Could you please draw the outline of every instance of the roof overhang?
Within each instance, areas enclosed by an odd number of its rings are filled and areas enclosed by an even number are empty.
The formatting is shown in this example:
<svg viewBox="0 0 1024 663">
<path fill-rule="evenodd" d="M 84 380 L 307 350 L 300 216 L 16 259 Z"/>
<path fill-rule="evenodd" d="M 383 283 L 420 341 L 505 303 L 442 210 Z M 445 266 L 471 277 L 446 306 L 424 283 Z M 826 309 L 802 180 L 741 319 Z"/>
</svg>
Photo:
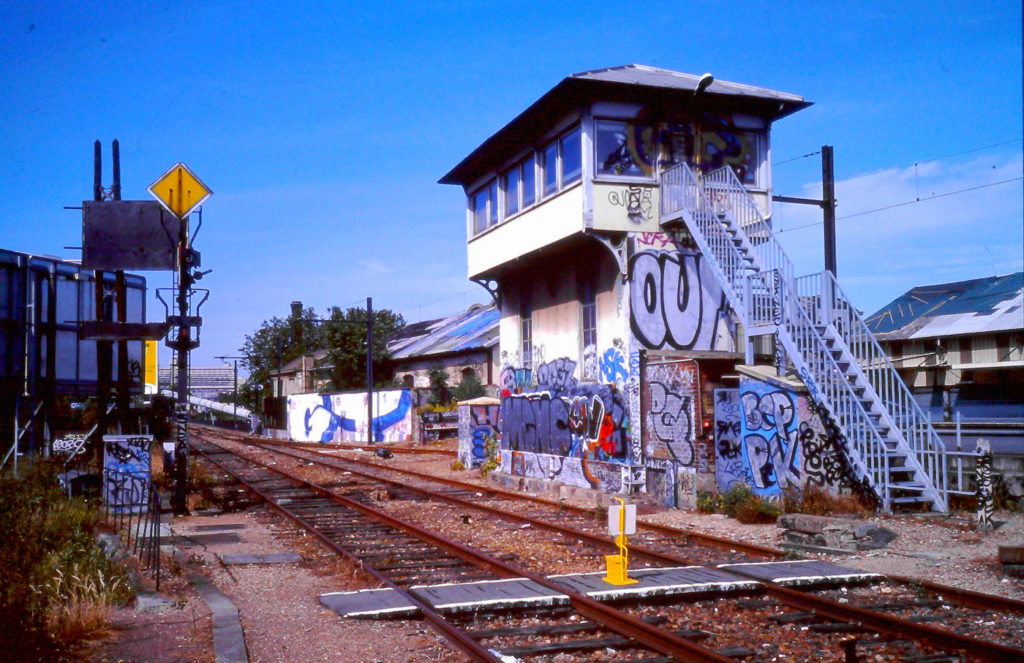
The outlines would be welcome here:
<svg viewBox="0 0 1024 663">
<path fill-rule="evenodd" d="M 597 101 L 636 103 L 647 107 L 655 115 L 662 114 L 669 117 L 673 114 L 714 109 L 748 113 L 771 122 L 812 105 L 800 96 L 726 81 L 716 81 L 697 95 L 699 76 L 635 65 L 574 74 L 564 79 L 483 143 L 440 179 L 438 183 L 467 185 L 481 174 L 493 168 L 500 161 L 541 136 L 568 114 L 584 110 Z"/>
</svg>

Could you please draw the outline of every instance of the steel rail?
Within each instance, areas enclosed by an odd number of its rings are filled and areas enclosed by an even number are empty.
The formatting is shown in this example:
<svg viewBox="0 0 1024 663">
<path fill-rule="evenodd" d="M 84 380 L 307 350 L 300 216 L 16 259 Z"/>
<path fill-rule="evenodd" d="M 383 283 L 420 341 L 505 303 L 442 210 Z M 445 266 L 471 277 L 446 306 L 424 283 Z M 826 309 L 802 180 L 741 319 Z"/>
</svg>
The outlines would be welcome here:
<svg viewBox="0 0 1024 663">
<path fill-rule="evenodd" d="M 341 467 L 325 460 L 308 458 L 286 449 L 275 448 L 271 451 L 301 461 L 314 462 L 322 466 L 341 470 L 377 481 L 400 487 L 420 495 L 444 501 L 462 507 L 482 511 L 487 514 L 528 523 L 532 526 L 584 541 L 590 545 L 605 550 L 617 550 L 616 544 L 607 538 L 565 525 L 552 522 L 492 506 L 482 504 L 456 496 L 436 492 L 348 467 Z M 665 562 L 667 553 L 662 553 L 635 542 L 630 545 L 630 553 L 635 557 L 645 557 L 657 562 Z M 673 554 L 670 561 L 675 564 L 700 565 L 697 561 Z M 345 463 L 358 462 L 332 457 L 327 458 Z M 373 467 L 387 470 L 392 469 L 370 463 Z M 687 534 L 673 530 L 671 534 Z"/>
<path fill-rule="evenodd" d="M 962 635 L 946 629 L 911 621 L 837 602 L 830 599 L 805 593 L 769 582 L 764 582 L 766 589 L 769 594 L 789 605 L 813 612 L 841 622 L 853 621 L 874 630 L 902 637 L 910 637 L 943 648 L 950 648 L 966 651 L 973 655 L 982 655 L 986 661 L 1005 661 L 1018 663 L 1024 659 L 1024 649 Z"/>
<path fill-rule="evenodd" d="M 419 609 L 429 624 L 448 641 L 475 660 L 487 663 L 501 663 L 501 660 L 475 640 L 453 626 L 431 607 L 415 596 L 400 587 L 373 567 L 364 564 L 360 559 L 343 548 L 304 518 L 282 506 L 264 492 L 198 447 L 193 446 L 203 457 L 230 475 L 259 497 L 269 506 L 314 535 L 324 544 L 337 554 L 352 562 L 381 583 L 398 592 Z M 316 492 L 338 498 L 327 490 L 296 478 L 250 459 L 244 459 L 266 469 L 301 482 Z M 368 510 L 350 500 L 338 500 L 342 504 L 363 512 Z"/>
<path fill-rule="evenodd" d="M 444 477 L 440 477 L 403 468 L 399 468 L 359 459 L 349 459 L 326 455 L 321 451 L 309 450 L 313 453 L 344 462 L 359 464 L 439 483 L 475 492 L 483 491 L 518 501 L 526 500 L 592 517 L 599 514 L 593 509 L 546 499 L 540 497 L 489 486 L 483 486 Z M 647 522 L 637 519 L 637 526 L 670 536 L 680 535 L 721 548 L 732 549 L 747 553 L 779 558 L 788 557 L 788 552 L 776 548 L 738 541 L 714 535 Z M 248 443 L 268 450 L 272 447 L 290 448 L 290 444 L 262 440 Z"/>
<path fill-rule="evenodd" d="M 1024 601 L 1003 596 L 987 594 L 971 590 L 955 587 L 921 579 L 917 579 L 896 575 L 889 575 L 890 579 L 912 586 L 918 586 L 931 591 L 952 596 L 954 601 L 965 606 L 988 610 L 995 609 L 1008 612 L 1024 612 Z"/>
<path fill-rule="evenodd" d="M 803 610 L 808 610 L 837 621 L 865 624 L 873 630 L 899 635 L 912 634 L 917 640 L 941 647 L 951 647 L 984 654 L 987 660 L 1024 660 L 1024 649 L 961 635 L 951 631 L 840 603 L 827 598 L 787 588 L 772 582 L 761 580 L 767 592 L 785 604 Z M 455 497 L 436 494 L 401 483 L 404 488 L 431 495 L 459 505 L 491 511 L 570 536 L 581 538 L 605 547 L 610 546 L 609 542 L 581 531 L 482 505 Z M 964 604 L 992 610 L 993 604 L 1005 605 L 1014 610 L 1024 609 L 1024 602 L 987 596 L 982 594 L 931 583 L 915 581 L 895 576 L 896 581 L 924 585 L 930 585 L 929 589 L 947 593 L 963 599 Z M 669 553 L 664 553 L 633 545 L 630 550 L 633 554 L 669 564 L 692 564 L 691 560 Z M 336 459 L 414 475 L 419 473 L 392 468 L 375 463 L 363 463 L 346 459 Z M 345 470 L 378 480 L 392 483 L 396 482 L 346 468 Z M 277 453 L 306 461 L 311 460 L 279 449 L 272 449 Z M 329 467 L 329 463 L 315 461 Z M 429 475 L 419 475 L 430 480 Z M 473 484 L 462 484 L 467 488 Z M 734 569 L 738 573 L 742 574 L 742 570 Z"/>
<path fill-rule="evenodd" d="M 464 545 L 429 532 L 411 523 L 382 512 L 333 492 L 329 489 L 290 474 L 280 469 L 226 450 L 250 463 L 287 478 L 338 503 L 371 516 L 397 528 L 424 538 L 443 547 L 464 560 L 475 561 L 484 568 L 498 572 L 509 577 L 522 577 L 567 596 L 572 606 L 580 613 L 593 621 L 664 655 L 677 657 L 684 661 L 728 663 L 731 659 L 668 631 L 659 628 L 567 588 L 546 578 L 497 559 Z M 316 533 L 316 528 L 300 517 L 287 513 L 287 509 L 260 492 L 223 465 L 210 459 L 223 470 L 235 477 L 295 522 Z M 448 624 L 448 628 L 459 635 L 458 645 L 463 645 L 462 637 L 471 640 L 474 652 L 480 652 L 489 657 L 478 660 L 498 661 L 472 640 Z M 406 595 L 420 608 L 433 612 L 430 608 L 404 590 L 389 582 L 390 586 Z M 435 613 L 437 619 L 444 621 L 440 615 Z M 318 534 L 318 538 L 326 540 L 324 536 Z M 336 544 L 330 544 L 332 549 L 336 549 Z"/>
<path fill-rule="evenodd" d="M 1009 612 L 1024 612 L 1024 601 L 1007 597 L 983 593 L 921 579 L 915 579 L 898 575 L 887 575 L 890 580 L 908 585 L 921 587 L 950 597 L 952 601 L 964 606 L 982 609 L 996 609 Z M 589 515 L 596 514 L 594 510 L 552 501 L 526 494 L 473 484 L 358 459 L 341 458 L 324 454 L 317 449 L 309 449 L 310 453 L 341 462 L 367 466 L 437 482 L 464 489 L 489 492 L 515 499 L 524 499 Z M 544 522 L 534 518 L 479 504 L 453 496 L 431 493 L 439 498 L 464 506 L 468 506 L 505 515 L 529 522 L 538 527 L 560 532 L 592 542 L 610 545 L 608 541 L 575 529 Z M 712 544 L 774 556 L 785 556 L 786 552 L 769 547 L 735 541 L 723 538 L 637 520 L 638 527 L 647 527 L 665 534 L 677 534 L 702 540 L 710 537 L 716 541 Z M 652 559 L 674 563 L 694 563 L 686 558 L 648 549 L 640 545 L 630 547 L 639 556 L 650 555 Z M 253 445 L 298 459 L 312 460 L 283 450 L 292 446 L 266 442 L 253 442 Z M 383 481 L 398 484 L 407 489 L 429 492 L 412 486 L 349 468 L 344 469 L 353 473 Z M 315 462 L 332 466 L 318 459 L 311 459 Z"/>
</svg>

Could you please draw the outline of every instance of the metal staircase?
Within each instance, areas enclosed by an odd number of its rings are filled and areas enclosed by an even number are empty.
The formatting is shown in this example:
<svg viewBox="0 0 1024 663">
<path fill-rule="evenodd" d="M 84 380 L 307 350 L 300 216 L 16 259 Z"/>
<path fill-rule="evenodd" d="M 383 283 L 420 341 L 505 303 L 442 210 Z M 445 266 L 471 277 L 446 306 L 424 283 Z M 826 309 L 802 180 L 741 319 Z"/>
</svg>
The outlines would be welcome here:
<svg viewBox="0 0 1024 663">
<path fill-rule="evenodd" d="M 827 411 L 841 434 L 845 456 L 859 481 L 876 495 L 885 512 L 900 504 L 926 504 L 936 511 L 947 511 L 945 446 L 858 314 L 828 271 L 795 279 L 792 264 L 749 194 L 728 166 L 698 179 L 686 164 L 677 164 L 661 174 L 661 225 L 684 224 L 711 266 L 734 310 L 743 321 L 748 337 L 775 334 L 779 374 L 791 365 L 806 385 L 813 400 Z"/>
</svg>

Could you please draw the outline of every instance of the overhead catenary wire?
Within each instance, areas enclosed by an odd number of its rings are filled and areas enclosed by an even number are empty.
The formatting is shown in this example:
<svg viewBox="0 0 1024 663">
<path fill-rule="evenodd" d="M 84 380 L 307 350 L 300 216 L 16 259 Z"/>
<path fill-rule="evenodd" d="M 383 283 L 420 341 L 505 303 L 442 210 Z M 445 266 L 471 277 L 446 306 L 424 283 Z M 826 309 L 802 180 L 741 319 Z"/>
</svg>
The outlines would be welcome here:
<svg viewBox="0 0 1024 663">
<path fill-rule="evenodd" d="M 896 208 L 915 204 L 926 201 L 992 187 L 1008 183 L 1024 180 L 1024 177 L 1016 177 L 999 181 L 938 194 L 903 202 L 841 216 L 836 218 L 837 221 L 865 215 Z M 781 229 L 775 232 L 789 232 L 805 228 L 821 225 L 824 221 L 817 221 L 785 229 Z"/>
</svg>

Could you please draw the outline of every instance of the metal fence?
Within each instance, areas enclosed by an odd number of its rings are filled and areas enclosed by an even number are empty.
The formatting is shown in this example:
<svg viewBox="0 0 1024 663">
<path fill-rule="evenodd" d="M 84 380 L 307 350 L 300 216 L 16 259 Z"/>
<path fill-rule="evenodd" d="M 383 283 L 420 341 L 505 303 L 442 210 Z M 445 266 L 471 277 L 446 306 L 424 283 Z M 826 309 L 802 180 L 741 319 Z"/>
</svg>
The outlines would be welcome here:
<svg viewBox="0 0 1024 663">
<path fill-rule="evenodd" d="M 161 538 L 160 529 L 161 499 L 157 489 L 148 478 L 126 473 L 103 469 L 103 500 L 105 517 L 125 540 L 127 547 L 142 563 L 154 573 L 157 592 L 160 587 L 160 550 Z"/>
</svg>

